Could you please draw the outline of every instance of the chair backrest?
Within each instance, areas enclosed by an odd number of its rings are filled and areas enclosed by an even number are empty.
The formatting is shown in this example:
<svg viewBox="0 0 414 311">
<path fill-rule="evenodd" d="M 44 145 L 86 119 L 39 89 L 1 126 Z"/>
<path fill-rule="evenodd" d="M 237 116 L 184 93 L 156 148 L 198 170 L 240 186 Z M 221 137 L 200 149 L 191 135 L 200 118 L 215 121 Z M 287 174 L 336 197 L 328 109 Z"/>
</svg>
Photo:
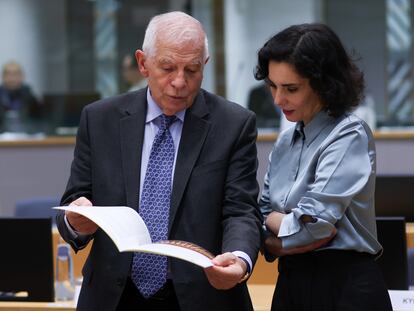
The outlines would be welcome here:
<svg viewBox="0 0 414 311">
<path fill-rule="evenodd" d="M 399 290 L 408 290 L 408 272 L 407 253 L 406 234 L 405 217 L 376 217 L 378 240 L 383 247 L 383 255 L 378 259 L 378 263 L 381 269 L 388 289 Z"/>
<path fill-rule="evenodd" d="M 15 211 L 15 218 L 46 218 L 51 217 L 54 222 L 56 216 L 57 211 L 51 208 L 60 204 L 60 197 L 37 197 L 18 201 L 16 202 Z"/>
</svg>

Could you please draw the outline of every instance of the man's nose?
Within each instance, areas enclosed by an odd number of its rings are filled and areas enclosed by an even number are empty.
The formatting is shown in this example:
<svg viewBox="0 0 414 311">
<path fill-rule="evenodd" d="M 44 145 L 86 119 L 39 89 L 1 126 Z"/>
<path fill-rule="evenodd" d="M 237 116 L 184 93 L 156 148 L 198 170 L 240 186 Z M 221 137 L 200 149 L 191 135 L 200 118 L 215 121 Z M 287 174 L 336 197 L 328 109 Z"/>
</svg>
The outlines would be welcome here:
<svg viewBox="0 0 414 311">
<path fill-rule="evenodd" d="M 186 84 L 186 80 L 184 74 L 184 72 L 178 72 L 174 77 L 171 83 L 174 87 L 179 89 L 184 87 Z"/>
</svg>

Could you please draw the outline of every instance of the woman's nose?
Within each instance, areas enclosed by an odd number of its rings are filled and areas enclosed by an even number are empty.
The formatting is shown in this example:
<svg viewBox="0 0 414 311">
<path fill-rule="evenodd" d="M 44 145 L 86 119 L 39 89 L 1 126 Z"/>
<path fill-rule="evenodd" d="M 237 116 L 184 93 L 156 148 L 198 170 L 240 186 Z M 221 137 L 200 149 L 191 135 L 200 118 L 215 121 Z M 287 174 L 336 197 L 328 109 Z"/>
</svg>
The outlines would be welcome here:
<svg viewBox="0 0 414 311">
<path fill-rule="evenodd" d="M 284 95 L 283 95 L 281 90 L 277 89 L 274 93 L 274 103 L 279 106 L 280 106 L 284 104 L 285 99 Z"/>
</svg>

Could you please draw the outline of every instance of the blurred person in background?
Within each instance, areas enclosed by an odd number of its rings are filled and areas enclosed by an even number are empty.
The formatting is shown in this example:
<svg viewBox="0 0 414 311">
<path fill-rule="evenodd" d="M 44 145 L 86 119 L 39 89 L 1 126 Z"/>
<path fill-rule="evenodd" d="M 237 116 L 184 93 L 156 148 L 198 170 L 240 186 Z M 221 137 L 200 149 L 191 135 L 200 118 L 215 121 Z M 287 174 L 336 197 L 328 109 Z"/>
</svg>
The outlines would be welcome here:
<svg viewBox="0 0 414 311">
<path fill-rule="evenodd" d="M 38 101 L 32 92 L 29 86 L 24 83 L 24 73 L 21 65 L 14 61 L 10 61 L 3 66 L 2 73 L 2 85 L 0 85 L 0 132 L 27 132 L 30 127 L 30 123 L 33 118 L 37 116 L 39 105 Z"/>
<path fill-rule="evenodd" d="M 261 84 L 256 86 L 250 90 L 248 98 L 248 109 L 249 109 L 256 113 L 256 122 L 258 128 L 270 128 L 274 129 L 280 126 L 280 109 L 274 104 L 273 100 L 272 95 L 268 86 L 264 83 Z"/>
<path fill-rule="evenodd" d="M 147 86 L 147 82 L 145 77 L 141 74 L 138 68 L 138 64 L 136 58 L 134 54 L 128 54 L 124 56 L 122 63 L 122 77 L 128 88 L 128 91 L 134 91 L 138 90 Z"/>
</svg>

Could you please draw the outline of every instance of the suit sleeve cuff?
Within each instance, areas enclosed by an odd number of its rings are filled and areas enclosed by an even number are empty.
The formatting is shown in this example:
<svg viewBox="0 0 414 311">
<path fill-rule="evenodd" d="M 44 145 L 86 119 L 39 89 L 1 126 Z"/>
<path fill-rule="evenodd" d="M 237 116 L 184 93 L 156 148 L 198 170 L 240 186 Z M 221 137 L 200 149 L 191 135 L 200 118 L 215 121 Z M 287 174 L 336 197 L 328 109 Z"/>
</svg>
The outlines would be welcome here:
<svg viewBox="0 0 414 311">
<path fill-rule="evenodd" d="M 241 251 L 234 251 L 233 254 L 241 259 L 246 262 L 247 270 L 246 272 L 250 274 L 252 270 L 252 262 L 250 258 L 245 252 Z"/>
</svg>

